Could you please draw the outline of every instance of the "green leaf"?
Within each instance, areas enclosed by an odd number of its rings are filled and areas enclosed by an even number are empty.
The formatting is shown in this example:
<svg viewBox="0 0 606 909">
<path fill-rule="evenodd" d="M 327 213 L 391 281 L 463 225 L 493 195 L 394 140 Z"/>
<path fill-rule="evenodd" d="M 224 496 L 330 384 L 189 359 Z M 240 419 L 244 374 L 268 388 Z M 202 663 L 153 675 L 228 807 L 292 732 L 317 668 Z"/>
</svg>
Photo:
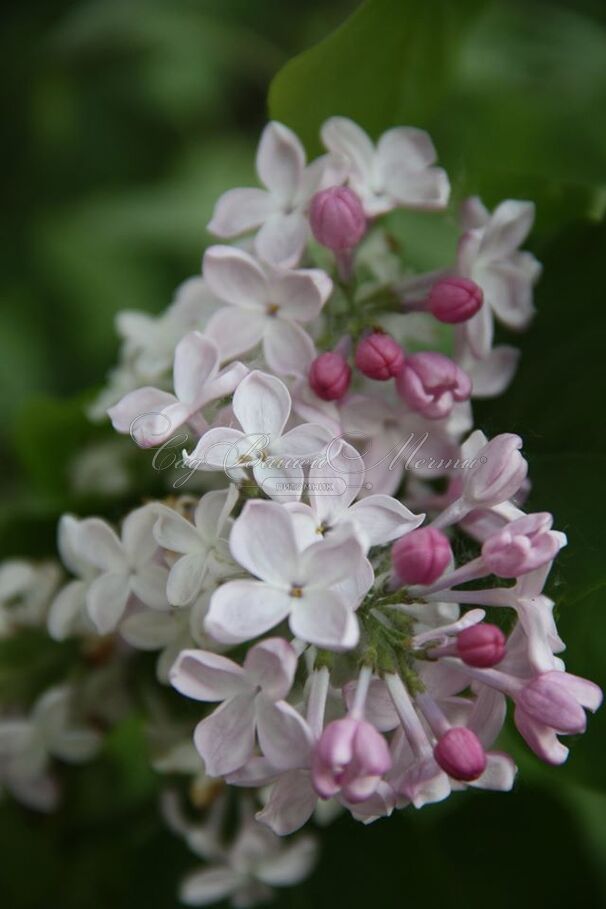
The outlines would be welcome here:
<svg viewBox="0 0 606 909">
<path fill-rule="evenodd" d="M 319 44 L 292 60 L 278 74 L 270 87 L 269 104 L 271 116 L 293 128 L 311 151 L 319 151 L 318 131 L 323 121 L 333 115 L 349 116 L 374 135 L 398 123 L 408 123 L 423 127 L 429 125 L 429 118 L 447 83 L 447 79 L 460 39 L 469 21 L 483 5 L 482 0 L 466 0 L 455 5 L 446 0 L 427 0 L 423 4 L 411 0 L 367 0 L 339 29 Z"/>
</svg>

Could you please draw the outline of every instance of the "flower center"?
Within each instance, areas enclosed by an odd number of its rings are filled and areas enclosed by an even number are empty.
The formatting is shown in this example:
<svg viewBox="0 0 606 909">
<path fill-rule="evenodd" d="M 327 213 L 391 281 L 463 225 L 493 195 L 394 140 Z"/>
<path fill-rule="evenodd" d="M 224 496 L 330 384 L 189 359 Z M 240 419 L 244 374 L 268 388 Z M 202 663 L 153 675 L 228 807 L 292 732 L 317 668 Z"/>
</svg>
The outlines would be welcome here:
<svg viewBox="0 0 606 909">
<path fill-rule="evenodd" d="M 301 598 L 303 595 L 303 586 L 296 584 L 292 584 L 290 591 L 290 596 L 294 598 Z"/>
<path fill-rule="evenodd" d="M 266 311 L 267 315 L 274 317 L 278 313 L 279 309 L 278 305 L 274 303 L 269 303 L 266 307 Z"/>
</svg>

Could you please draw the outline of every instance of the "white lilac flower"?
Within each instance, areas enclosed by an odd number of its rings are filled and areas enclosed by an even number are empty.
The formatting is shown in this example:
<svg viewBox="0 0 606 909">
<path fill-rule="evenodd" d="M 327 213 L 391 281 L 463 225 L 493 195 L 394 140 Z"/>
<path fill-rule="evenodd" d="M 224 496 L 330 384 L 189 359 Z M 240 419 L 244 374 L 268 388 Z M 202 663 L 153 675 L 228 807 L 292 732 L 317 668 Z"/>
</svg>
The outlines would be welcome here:
<svg viewBox="0 0 606 909">
<path fill-rule="evenodd" d="M 86 589 L 86 603 L 88 614 L 99 634 L 108 634 L 115 629 L 123 616 L 131 597 L 153 608 L 162 609 L 168 606 L 166 595 L 167 568 L 156 561 L 158 547 L 152 532 L 158 514 L 154 505 L 150 504 L 131 512 L 123 523 L 120 538 L 106 522 L 98 518 L 89 518 L 80 522 L 77 544 L 78 555 L 90 565 L 94 565 L 99 573 Z"/>
<path fill-rule="evenodd" d="M 250 501 L 234 524 L 230 539 L 232 555 L 256 580 L 249 579 L 229 581 L 213 594 L 206 624 L 207 631 L 220 642 L 229 643 L 249 640 L 267 631 L 288 618 L 292 633 L 301 639 L 328 649 L 348 650 L 357 644 L 359 633 L 355 612 L 373 581 L 373 571 L 353 530 L 315 543 L 299 551 L 293 516 L 276 502 Z M 352 570 L 355 566 L 363 569 L 352 587 Z"/>
<path fill-rule="evenodd" d="M 160 444 L 165 441 L 183 424 L 189 423 L 197 433 L 204 431 L 208 425 L 201 411 L 208 404 L 232 393 L 247 372 L 243 364 L 237 362 L 219 370 L 219 352 L 214 342 L 195 331 L 188 334 L 177 344 L 174 357 L 173 376 L 174 394 L 148 386 L 130 392 L 107 411 L 117 432 L 129 433 L 142 448 Z"/>
<path fill-rule="evenodd" d="M 73 720 L 73 691 L 65 686 L 50 689 L 37 701 L 28 717 L 0 718 L 0 783 L 12 791 L 14 795 L 25 803 L 42 811 L 51 810 L 57 802 L 58 790 L 52 775 L 52 758 L 76 764 L 90 760 L 97 752 L 101 743 L 101 738 L 97 730 Z"/>
<path fill-rule="evenodd" d="M 227 304 L 210 318 L 205 331 L 206 336 L 215 341 L 224 360 L 249 352 L 262 342 L 264 358 L 271 370 L 282 375 L 304 375 L 315 354 L 313 341 L 301 326 L 316 319 L 332 290 L 332 281 L 326 273 L 318 269 L 289 270 L 259 263 L 250 255 L 242 250 L 226 246 L 212 246 L 205 252 L 203 263 L 203 271 L 206 282 L 220 300 Z"/>
<path fill-rule="evenodd" d="M 330 434 L 322 426 L 311 424 L 300 424 L 285 432 L 291 412 L 291 397 L 284 383 L 272 375 L 255 370 L 240 383 L 233 397 L 233 413 L 241 428 L 229 426 L 217 426 L 204 433 L 193 452 L 183 457 L 186 466 L 202 470 L 224 471 L 229 478 L 245 476 L 244 470 L 250 468 L 258 485 L 265 494 L 278 497 L 283 501 L 301 498 L 305 464 L 322 453 L 330 441 Z"/>
<path fill-rule="evenodd" d="M 39 627 L 44 625 L 51 600 L 59 584 L 61 574 L 58 566 L 50 561 L 38 564 L 21 559 L 9 559 L 0 564 L 0 638 L 9 637 L 21 627 Z"/>
<path fill-rule="evenodd" d="M 371 218 L 399 207 L 439 210 L 446 207 L 451 189 L 445 170 L 434 166 L 437 156 L 432 141 L 426 132 L 412 127 L 397 127 L 384 133 L 375 146 L 367 134 L 350 119 L 343 117 L 332 117 L 325 122 L 321 131 L 322 141 L 334 157 L 343 160 L 347 171 L 348 182 L 362 200 L 366 213 Z"/>
<path fill-rule="evenodd" d="M 311 732 L 296 710 L 284 700 L 292 687 L 297 664 L 297 653 L 287 641 L 273 637 L 255 645 L 248 652 L 242 667 L 226 657 L 202 650 L 186 650 L 181 653 L 170 672 L 170 683 L 183 694 L 200 701 L 220 702 L 220 706 L 197 725 L 194 735 L 195 745 L 203 760 L 207 774 L 211 776 L 224 776 L 241 768 L 252 757 L 256 736 L 261 750 L 272 766 L 285 770 L 298 765 L 311 740 Z"/>
<path fill-rule="evenodd" d="M 256 167 L 259 178 L 266 188 L 241 188 L 229 190 L 217 202 L 208 230 L 220 238 L 230 238 L 256 229 L 255 248 L 260 258 L 270 263 L 292 268 L 299 262 L 309 235 L 309 227 L 305 211 L 311 197 L 330 176 L 328 170 L 329 162 L 326 155 L 306 167 L 305 151 L 299 139 L 288 127 L 276 122 L 270 122 L 263 131 L 257 153 Z"/>
<path fill-rule="evenodd" d="M 165 549 L 180 555 L 172 564 L 168 577 L 167 596 L 170 605 L 181 606 L 191 603 L 199 594 L 207 577 L 212 579 L 233 573 L 233 563 L 230 557 L 227 539 L 222 535 L 228 531 L 231 523 L 229 516 L 238 498 L 237 488 L 232 485 L 226 491 L 220 490 L 209 492 L 201 498 L 193 513 L 193 522 L 189 521 L 176 510 L 163 506 L 158 506 L 158 516 L 153 532 L 157 543 Z"/>
<path fill-rule="evenodd" d="M 500 204 L 491 215 L 478 197 L 472 197 L 464 203 L 461 213 L 461 225 L 464 232 L 460 241 L 458 255 L 458 270 L 461 275 L 472 279 L 481 287 L 484 294 L 484 304 L 476 314 L 459 328 L 459 334 L 463 336 L 473 356 L 483 360 L 489 355 L 492 345 L 495 317 L 510 329 L 519 330 L 527 326 L 533 315 L 533 286 L 540 275 L 541 267 L 533 254 L 518 250 L 530 231 L 534 218 L 534 205 L 530 202 L 508 200 Z"/>
<path fill-rule="evenodd" d="M 416 528 L 423 522 L 425 515 L 415 515 L 398 500 L 390 496 L 381 494 L 369 495 L 355 502 L 364 484 L 365 466 L 361 455 L 349 443 L 341 442 L 336 446 L 330 446 L 326 465 L 311 467 L 307 478 L 309 505 L 299 502 L 286 505 L 295 519 L 298 537 L 308 543 L 317 542 L 319 538 L 346 524 L 351 524 L 365 549 L 390 542 Z"/>
</svg>

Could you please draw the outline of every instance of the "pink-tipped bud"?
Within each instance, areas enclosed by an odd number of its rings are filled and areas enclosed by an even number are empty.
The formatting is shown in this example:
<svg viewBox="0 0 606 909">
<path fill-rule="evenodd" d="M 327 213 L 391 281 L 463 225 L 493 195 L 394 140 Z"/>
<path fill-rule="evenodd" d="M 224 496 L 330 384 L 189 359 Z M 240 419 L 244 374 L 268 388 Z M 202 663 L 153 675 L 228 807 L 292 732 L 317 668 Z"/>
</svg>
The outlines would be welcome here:
<svg viewBox="0 0 606 909">
<path fill-rule="evenodd" d="M 435 582 L 444 572 L 452 560 L 452 552 L 449 541 L 443 532 L 431 527 L 425 527 L 411 532 L 394 543 L 391 550 L 392 567 L 398 581 L 403 584 L 412 585 L 429 585 Z"/>
<path fill-rule="evenodd" d="M 456 646 L 458 656 L 468 665 L 481 668 L 493 667 L 503 659 L 506 647 L 506 639 L 501 629 L 491 623 L 478 623 L 460 632 L 457 637 Z"/>
<path fill-rule="evenodd" d="M 486 767 L 486 756 L 483 746 L 475 733 L 465 727 L 453 727 L 442 736 L 434 748 L 434 758 L 443 771 L 454 779 L 462 781 L 472 781 L 481 776 Z"/>
<path fill-rule="evenodd" d="M 457 402 L 465 401 L 470 397 L 472 386 L 469 376 L 449 358 L 437 352 L 423 352 L 407 357 L 403 367 L 396 379 L 396 385 L 398 393 L 411 409 L 430 419 L 439 419 L 448 416 Z"/>
<path fill-rule="evenodd" d="M 358 345 L 355 356 L 356 367 L 366 376 L 375 380 L 386 381 L 398 375 L 402 369 L 404 362 L 404 352 L 398 343 L 387 333 L 376 331 L 363 339 Z"/>
<path fill-rule="evenodd" d="M 528 465 L 520 452 L 522 441 L 520 437 L 514 434 L 504 433 L 495 437 L 480 449 L 474 457 L 474 463 L 466 473 L 463 496 L 470 505 L 489 507 L 500 504 L 516 494 L 526 478 Z"/>
<path fill-rule="evenodd" d="M 535 513 L 513 521 L 499 532 L 492 535 L 483 543 L 482 556 L 487 569 L 500 577 L 509 578 L 517 577 L 534 570 L 552 561 L 562 545 L 563 537 L 551 531 L 552 517 L 549 513 Z"/>
<path fill-rule="evenodd" d="M 474 281 L 460 277 L 450 277 L 439 281 L 431 288 L 427 302 L 427 308 L 439 321 L 450 324 L 457 324 L 468 320 L 476 314 L 482 305 L 483 301 L 483 291 Z"/>
<path fill-rule="evenodd" d="M 314 359 L 309 370 L 309 383 L 315 394 L 323 400 L 329 401 L 341 399 L 348 390 L 351 379 L 351 369 L 344 357 L 340 354 L 335 352 L 325 352 Z"/>
<path fill-rule="evenodd" d="M 328 724 L 316 746 L 312 761 L 312 781 L 317 793 L 323 798 L 330 798 L 341 792 L 350 803 L 358 803 L 367 799 L 374 793 L 383 775 L 390 770 L 392 762 L 388 746 L 383 736 L 368 722 L 347 717 Z"/>
<path fill-rule="evenodd" d="M 337 253 L 352 249 L 360 242 L 366 230 L 366 219 L 361 201 L 354 191 L 344 186 L 336 186 L 318 192 L 312 197 L 309 214 L 311 230 L 315 238 L 319 243 Z"/>
</svg>

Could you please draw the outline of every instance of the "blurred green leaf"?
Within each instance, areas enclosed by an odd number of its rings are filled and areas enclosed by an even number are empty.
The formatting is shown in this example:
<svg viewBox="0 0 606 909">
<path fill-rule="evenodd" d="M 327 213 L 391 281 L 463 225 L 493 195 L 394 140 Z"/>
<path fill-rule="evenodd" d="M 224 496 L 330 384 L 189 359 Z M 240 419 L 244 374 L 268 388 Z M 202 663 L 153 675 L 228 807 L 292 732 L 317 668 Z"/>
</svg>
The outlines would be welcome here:
<svg viewBox="0 0 606 909">
<path fill-rule="evenodd" d="M 429 0 L 422 4 L 407 0 L 366 0 L 344 25 L 319 44 L 289 62 L 277 75 L 270 87 L 269 104 L 271 116 L 293 127 L 312 153 L 319 151 L 319 129 L 323 121 L 333 115 L 349 116 L 374 135 L 401 122 L 425 126 L 447 82 L 447 78 L 461 37 L 469 21 L 483 7 L 483 0 L 466 0 L 455 5 L 446 0 Z"/>
</svg>

